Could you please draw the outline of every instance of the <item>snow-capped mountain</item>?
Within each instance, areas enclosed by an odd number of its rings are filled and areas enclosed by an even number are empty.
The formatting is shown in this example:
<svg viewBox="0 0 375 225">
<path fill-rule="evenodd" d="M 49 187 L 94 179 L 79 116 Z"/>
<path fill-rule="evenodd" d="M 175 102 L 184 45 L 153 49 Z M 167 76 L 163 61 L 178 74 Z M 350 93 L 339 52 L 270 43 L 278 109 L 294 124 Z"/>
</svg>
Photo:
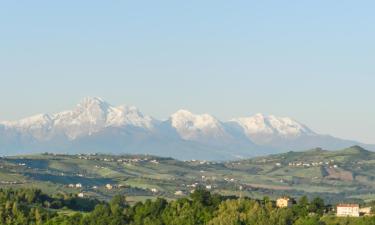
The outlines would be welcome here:
<svg viewBox="0 0 375 225">
<path fill-rule="evenodd" d="M 306 126 L 288 117 L 277 117 L 273 115 L 267 116 L 263 116 L 265 115 L 259 113 L 254 116 L 250 117 L 244 117 L 230 120 L 236 122 L 243 128 L 246 134 L 250 137 L 253 135 L 261 134 L 266 135 L 275 135 L 284 137 L 288 138 L 289 137 L 294 137 L 302 135 L 315 135 L 315 133 Z"/>
<path fill-rule="evenodd" d="M 292 150 L 303 150 L 316 147 L 322 147 L 328 149 L 337 149 L 354 145 L 361 145 L 357 142 L 339 139 L 331 136 L 318 134 L 302 124 L 290 118 L 285 117 L 267 116 L 259 114 L 249 117 L 237 118 L 224 122 L 208 114 L 197 115 L 186 110 L 180 110 L 170 116 L 168 120 L 161 121 L 142 114 L 135 106 L 113 106 L 100 98 L 85 98 L 74 109 L 50 115 L 46 114 L 37 115 L 16 121 L 6 121 L 0 123 L 0 154 L 13 155 L 11 154 L 42 152 L 46 151 L 76 153 L 89 152 L 124 153 L 147 153 L 164 156 L 169 156 L 181 159 L 202 159 L 221 160 L 253 156 Z M 368 149 L 375 150 L 375 146 L 362 145 Z"/>
<path fill-rule="evenodd" d="M 185 140 L 196 141 L 205 143 L 210 142 L 221 142 L 232 138 L 230 134 L 226 132 L 224 125 L 219 120 L 212 116 L 208 114 L 196 115 L 186 110 L 180 110 L 170 116 L 170 123 L 172 127 L 176 130 L 180 137 Z"/>
<path fill-rule="evenodd" d="M 277 117 L 273 115 L 266 116 L 259 113 L 253 116 L 238 118 L 230 120 L 230 122 L 234 123 L 241 127 L 246 136 L 250 139 L 257 144 L 262 145 L 270 144 L 274 140 L 278 139 L 291 140 L 297 139 L 303 136 L 316 136 L 317 134 L 306 126 L 288 117 Z"/>
<path fill-rule="evenodd" d="M 146 129 L 152 129 L 156 121 L 148 116 L 144 116 L 135 106 L 124 106 L 114 107 L 100 98 L 85 98 L 75 109 L 51 115 L 43 114 L 37 115 L 17 121 L 5 122 L 2 123 L 9 129 L 14 129 L 19 132 L 27 134 L 38 140 L 49 139 L 58 134 L 63 135 L 72 140 L 99 132 L 108 127 L 136 127 Z"/>
</svg>

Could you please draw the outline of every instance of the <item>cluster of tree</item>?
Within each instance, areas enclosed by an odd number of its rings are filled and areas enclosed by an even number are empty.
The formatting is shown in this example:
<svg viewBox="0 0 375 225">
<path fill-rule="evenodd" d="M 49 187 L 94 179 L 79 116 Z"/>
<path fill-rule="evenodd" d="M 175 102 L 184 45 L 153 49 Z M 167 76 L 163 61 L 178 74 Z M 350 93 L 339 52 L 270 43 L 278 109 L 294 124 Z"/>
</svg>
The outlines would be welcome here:
<svg viewBox="0 0 375 225">
<path fill-rule="evenodd" d="M 328 207 L 320 197 L 309 201 L 307 197 L 302 197 L 296 204 L 289 208 L 277 208 L 274 202 L 267 197 L 262 200 L 257 200 L 245 198 L 226 197 L 211 193 L 203 189 L 198 189 L 188 197 L 172 201 L 168 201 L 162 198 L 137 203 L 131 206 L 126 202 L 125 196 L 116 196 L 109 202 L 101 202 L 93 200 L 88 200 L 82 205 L 75 205 L 74 196 L 49 196 L 42 193 L 38 190 L 0 190 L 0 224 L 5 224 L 66 225 L 120 225 L 124 224 L 135 225 L 241 225 L 249 224 L 266 225 L 339 225 L 344 224 L 375 225 L 375 217 L 351 218 L 337 218 L 333 216 L 327 216 Z M 75 209 L 80 206 L 84 209 L 94 208 L 86 212 L 77 211 L 73 213 L 62 213 L 63 208 Z M 52 203 L 56 201 L 60 203 Z"/>
<path fill-rule="evenodd" d="M 92 211 L 100 202 L 94 199 L 82 199 L 70 194 L 65 194 L 59 193 L 53 196 L 42 193 L 40 189 L 0 189 L 0 224 L 24 225 L 27 224 L 42 224 L 46 221 L 58 216 L 58 210 L 65 209 L 85 211 Z"/>
</svg>

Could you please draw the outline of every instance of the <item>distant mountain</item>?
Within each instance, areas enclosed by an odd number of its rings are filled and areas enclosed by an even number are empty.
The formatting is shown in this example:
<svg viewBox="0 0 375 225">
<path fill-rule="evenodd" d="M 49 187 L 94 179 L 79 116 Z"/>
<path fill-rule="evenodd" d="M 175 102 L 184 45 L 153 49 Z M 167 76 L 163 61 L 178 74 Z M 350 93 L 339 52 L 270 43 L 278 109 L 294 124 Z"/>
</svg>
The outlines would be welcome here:
<svg viewBox="0 0 375 225">
<path fill-rule="evenodd" d="M 37 115 L 16 121 L 6 121 L 0 123 L 0 153 L 6 155 L 49 151 L 54 152 L 79 153 L 84 152 L 121 153 L 147 153 L 164 156 L 169 156 L 181 159 L 199 159 L 222 160 L 247 157 L 282 152 L 290 150 L 300 150 L 318 147 L 329 149 L 336 149 L 343 148 L 353 145 L 360 145 L 375 151 L 375 146 L 366 145 L 353 141 L 343 140 L 330 136 L 317 134 L 306 126 L 290 118 L 284 118 L 259 114 L 251 117 L 237 118 L 224 122 L 208 114 L 196 115 L 186 110 L 180 110 L 170 116 L 168 120 L 162 121 L 143 115 L 135 106 L 121 106 L 115 107 L 100 98 L 86 98 L 74 108 L 75 109 L 50 115 L 46 114 Z"/>
</svg>

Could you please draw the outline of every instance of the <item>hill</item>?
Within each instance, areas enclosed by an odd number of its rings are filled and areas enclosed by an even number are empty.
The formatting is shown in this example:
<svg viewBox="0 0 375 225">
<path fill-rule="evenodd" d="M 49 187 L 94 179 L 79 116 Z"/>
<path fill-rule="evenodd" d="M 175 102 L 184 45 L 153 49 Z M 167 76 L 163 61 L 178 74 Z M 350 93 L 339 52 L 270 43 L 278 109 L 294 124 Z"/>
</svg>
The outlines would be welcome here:
<svg viewBox="0 0 375 225">
<path fill-rule="evenodd" d="M 215 162 L 195 160 L 189 161 L 181 161 L 170 158 L 141 155 L 107 155 L 87 154 L 74 155 L 46 154 L 5 157 L 0 159 L 0 187 L 37 187 L 48 193 L 60 192 L 69 193 L 77 193 L 82 192 L 89 196 L 93 196 L 105 200 L 118 193 L 126 194 L 137 200 L 162 196 L 173 199 L 188 194 L 198 186 L 203 186 L 212 191 L 225 195 L 245 195 L 251 197 L 289 195 L 298 197 L 304 195 L 325 197 L 328 202 L 337 202 L 346 199 L 355 199 L 355 201 L 369 201 L 375 199 L 375 153 L 366 150 L 358 146 L 336 151 L 328 151 L 320 149 L 314 149 L 304 152 L 291 152 L 236 161 L 220 162 Z M 110 190 L 105 187 L 106 183 L 114 187 Z M 74 187 L 80 183 L 82 187 Z M 75 186 L 69 188 L 70 184 Z"/>
</svg>

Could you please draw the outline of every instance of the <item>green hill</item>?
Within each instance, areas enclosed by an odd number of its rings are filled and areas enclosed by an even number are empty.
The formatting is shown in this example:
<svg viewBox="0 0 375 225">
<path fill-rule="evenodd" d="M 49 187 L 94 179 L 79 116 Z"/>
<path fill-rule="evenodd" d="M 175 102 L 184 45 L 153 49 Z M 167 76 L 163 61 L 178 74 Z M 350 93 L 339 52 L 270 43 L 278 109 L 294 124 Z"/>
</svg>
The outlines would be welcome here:
<svg viewBox="0 0 375 225">
<path fill-rule="evenodd" d="M 375 153 L 354 145 L 353 147 L 336 151 L 328 151 L 320 149 L 314 149 L 303 152 L 291 152 L 237 161 L 221 162 L 193 161 L 180 161 L 172 159 L 145 155 L 124 155 L 120 156 L 106 155 L 66 155 L 44 154 L 8 157 L 0 159 L 0 187 L 38 187 L 48 193 L 60 192 L 69 193 L 76 193 L 83 192 L 87 196 L 91 196 L 105 200 L 118 193 L 125 194 L 135 201 L 150 198 L 161 196 L 172 199 L 186 195 L 199 186 L 203 186 L 212 191 L 226 195 L 245 195 L 251 197 L 289 195 L 297 197 L 304 195 L 325 197 L 329 202 L 337 202 L 346 199 L 352 199 L 356 201 L 369 201 L 375 199 Z M 105 184 L 111 184 L 114 188 L 110 190 L 105 188 Z M 68 187 L 79 183 L 83 186 L 78 188 Z"/>
</svg>

